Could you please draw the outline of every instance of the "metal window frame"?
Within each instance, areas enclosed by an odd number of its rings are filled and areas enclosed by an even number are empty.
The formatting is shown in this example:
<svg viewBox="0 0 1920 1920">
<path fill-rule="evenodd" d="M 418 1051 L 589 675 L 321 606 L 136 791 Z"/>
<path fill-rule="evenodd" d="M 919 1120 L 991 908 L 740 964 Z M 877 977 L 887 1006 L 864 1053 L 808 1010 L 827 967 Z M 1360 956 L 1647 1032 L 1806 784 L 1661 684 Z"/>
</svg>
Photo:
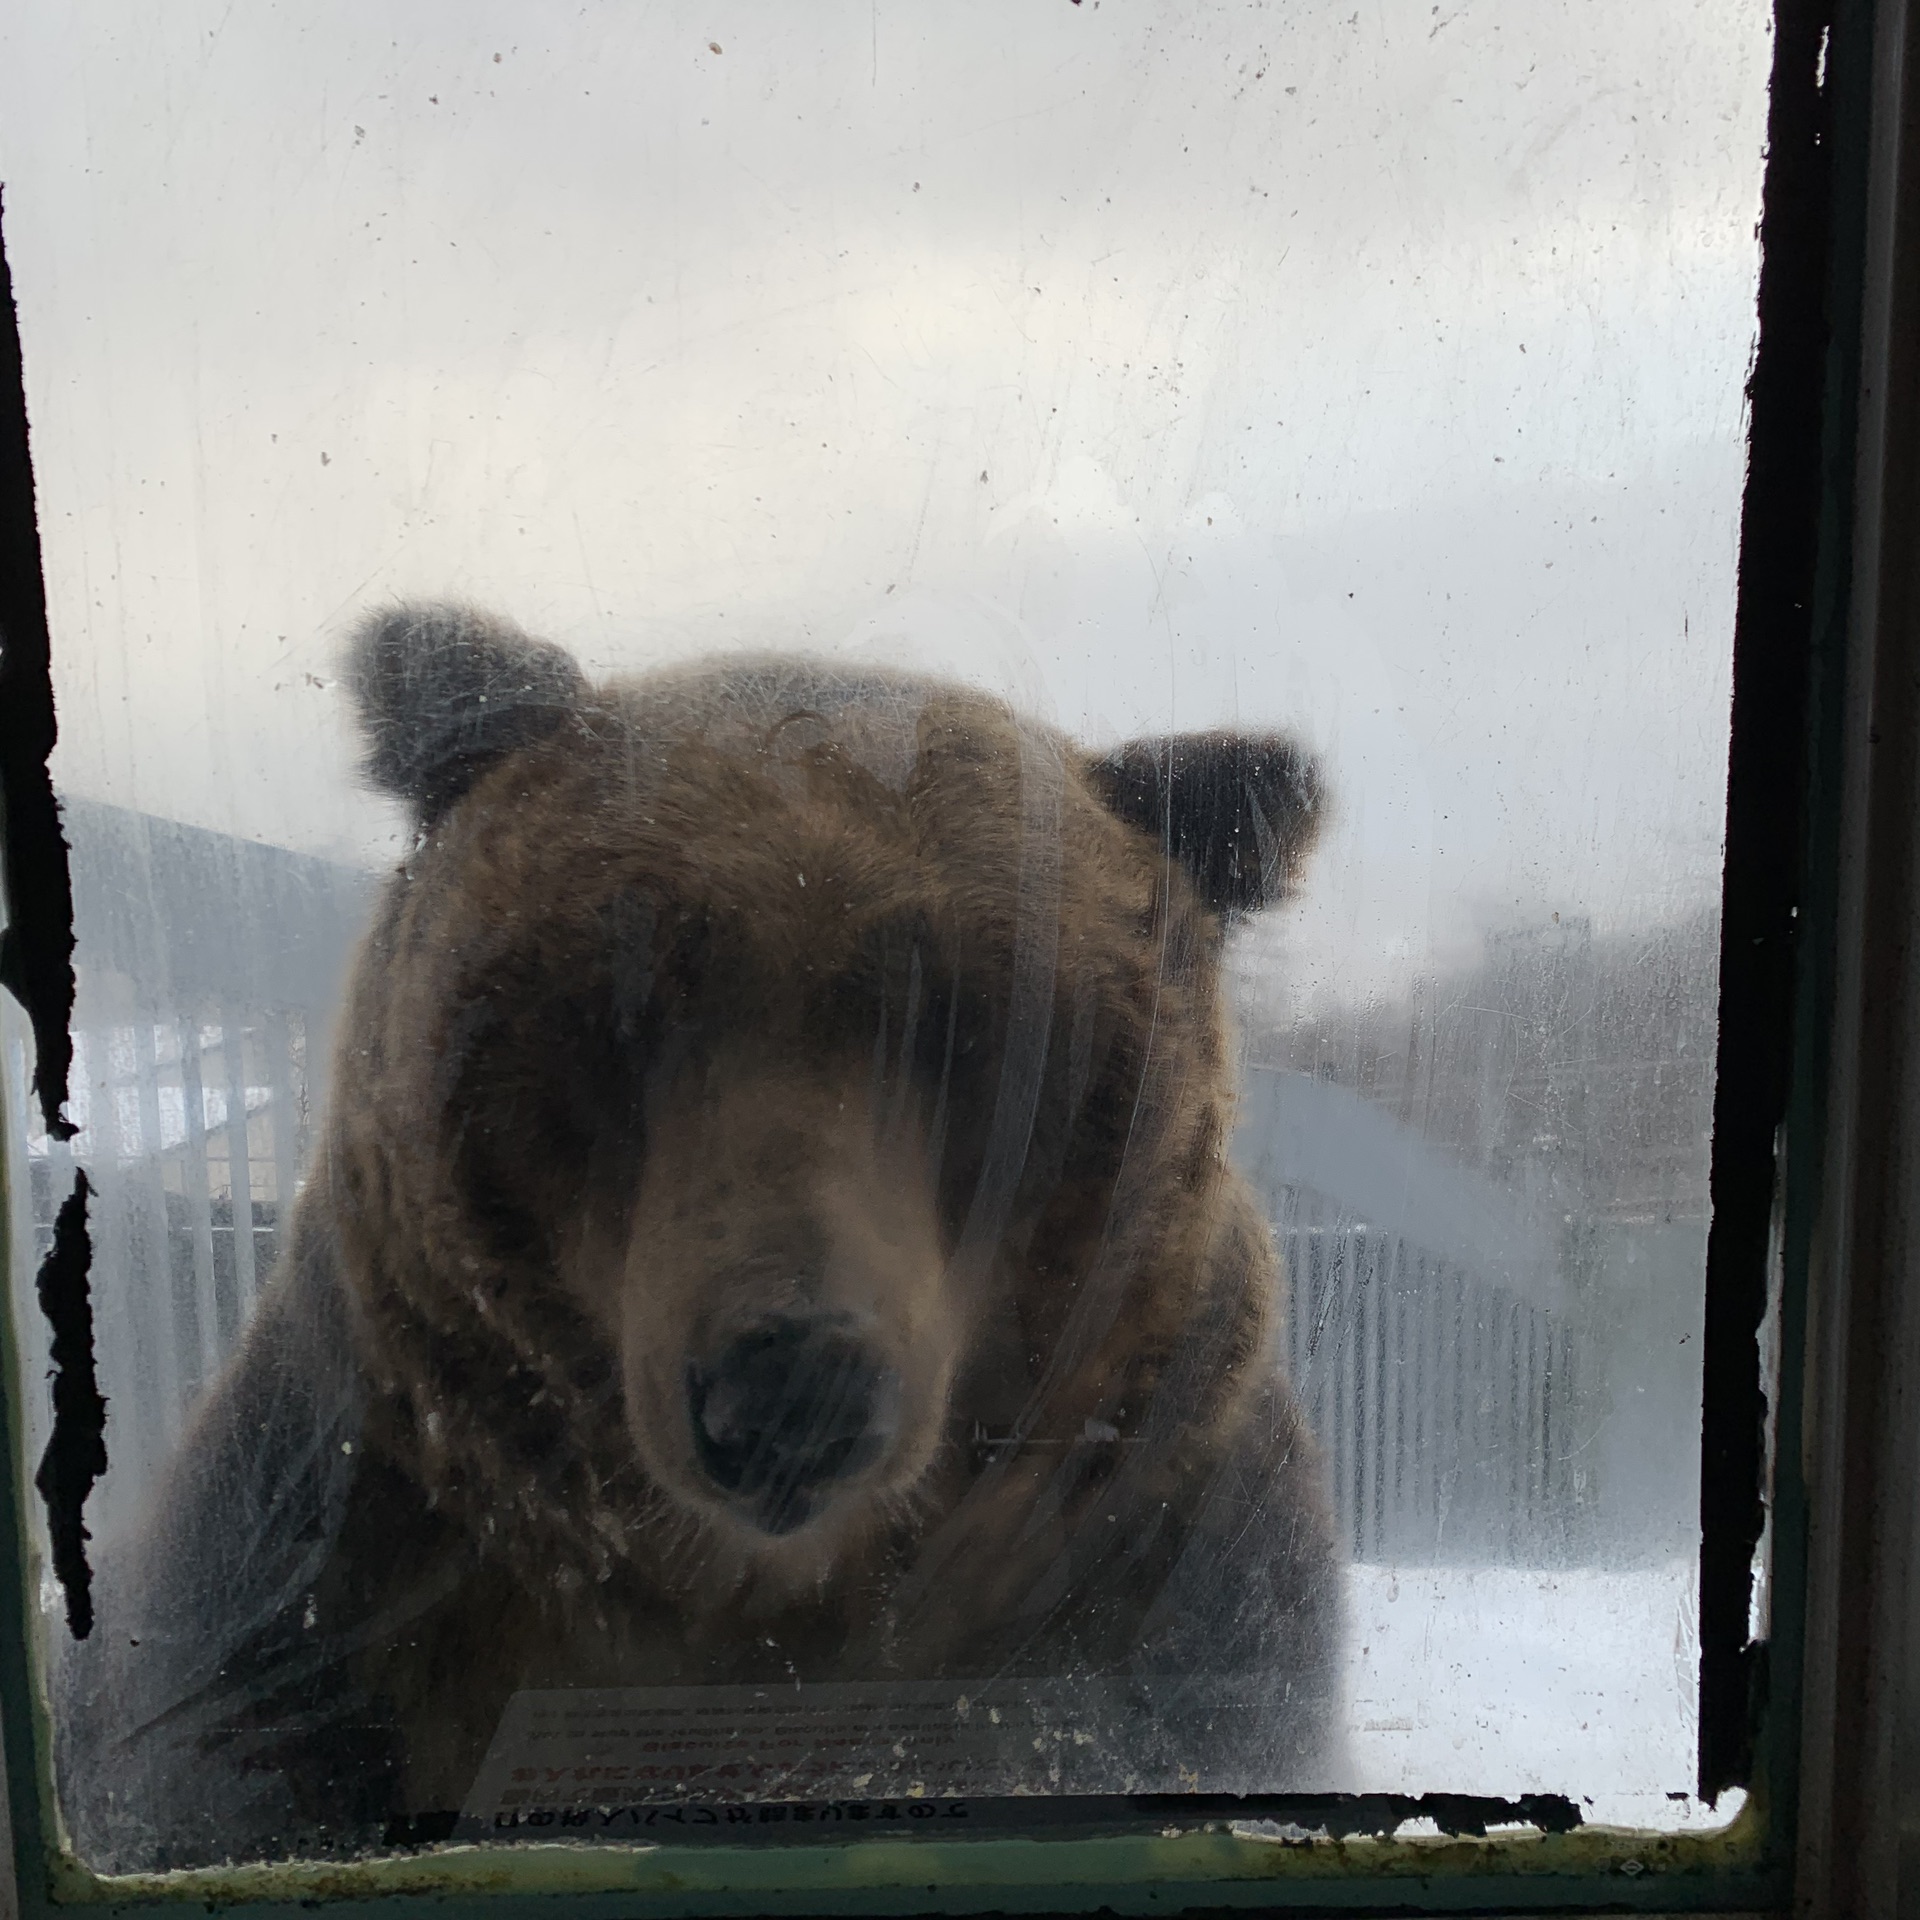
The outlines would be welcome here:
<svg viewBox="0 0 1920 1920">
<path fill-rule="evenodd" d="M 916 1912 L 1290 1910 L 1890 1912 L 1901 1888 L 1898 1803 L 1916 1768 L 1905 1724 L 1920 1612 L 1905 1605 L 1920 1541 L 1909 1507 L 1920 1453 L 1920 1303 L 1908 1278 L 1920 1235 L 1920 945 L 1920 61 L 1912 0 L 1777 0 L 1760 300 L 1736 627 L 1703 1444 L 1701 1789 L 1747 1784 L 1748 1807 L 1724 1834 L 1658 1837 L 1593 1829 L 1283 1845 L 1200 1828 L 1169 1832 L 1167 1807 L 1131 1830 L 1037 1838 L 754 1849 L 405 1854 L 348 1866 L 280 1864 L 101 1882 L 54 1847 L 46 1717 L 31 1673 L 19 1352 L 10 1295 L 0 1313 L 0 1678 L 18 1912 L 32 1920 L 73 1909 L 130 1914 L 192 1901 L 265 1916 L 312 1903 L 395 1918 L 427 1901 L 461 1916 Z M 53 716 L 25 407 L 9 285 L 0 285 L 0 870 L 13 911 L 0 971 L 56 1054 L 70 1005 L 71 901 L 45 767 Z M 1771 1520 L 1770 1629 L 1757 1644 L 1748 1631 L 1754 1544 Z M 1763 1394 L 1760 1330 L 1778 1312 L 1777 1406 Z"/>
</svg>

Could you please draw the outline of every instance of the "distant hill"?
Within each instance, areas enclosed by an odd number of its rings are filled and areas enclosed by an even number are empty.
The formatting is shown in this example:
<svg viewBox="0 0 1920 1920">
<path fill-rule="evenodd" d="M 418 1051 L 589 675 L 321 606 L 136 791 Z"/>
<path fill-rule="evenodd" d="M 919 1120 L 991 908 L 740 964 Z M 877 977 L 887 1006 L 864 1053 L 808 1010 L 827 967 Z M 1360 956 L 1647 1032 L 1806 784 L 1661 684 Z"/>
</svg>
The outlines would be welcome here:
<svg viewBox="0 0 1920 1920">
<path fill-rule="evenodd" d="M 1528 1203 L 1584 1218 L 1624 1223 L 1702 1220 L 1707 1214 L 1717 1008 L 1718 914 L 1707 912 L 1645 931 L 1596 935 L 1583 919 L 1508 930 L 1489 939 L 1482 964 L 1418 982 L 1401 998 L 1286 1022 L 1264 1018 L 1257 990 L 1241 1014 L 1251 1063 L 1313 1074 L 1386 1109 L 1434 1147 Z"/>
</svg>

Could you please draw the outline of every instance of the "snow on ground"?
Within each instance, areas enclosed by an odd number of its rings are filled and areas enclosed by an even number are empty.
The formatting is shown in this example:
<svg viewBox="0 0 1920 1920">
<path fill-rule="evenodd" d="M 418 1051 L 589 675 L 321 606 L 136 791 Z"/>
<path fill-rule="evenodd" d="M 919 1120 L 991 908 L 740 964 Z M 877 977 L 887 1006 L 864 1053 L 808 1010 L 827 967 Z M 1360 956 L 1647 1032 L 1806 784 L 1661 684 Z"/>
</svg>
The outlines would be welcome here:
<svg viewBox="0 0 1920 1920">
<path fill-rule="evenodd" d="M 1628 1826 L 1707 1829 L 1731 1819 L 1741 1797 L 1724 1796 L 1717 1813 L 1694 1801 L 1697 1668 L 1697 1568 L 1689 1561 L 1646 1569 L 1522 1570 L 1356 1565 L 1349 1570 L 1350 1640 L 1348 1695 L 1351 1754 L 1361 1790 L 1463 1792 L 1502 1796 L 1549 1790 L 1577 1799 L 1588 1821 Z"/>
</svg>

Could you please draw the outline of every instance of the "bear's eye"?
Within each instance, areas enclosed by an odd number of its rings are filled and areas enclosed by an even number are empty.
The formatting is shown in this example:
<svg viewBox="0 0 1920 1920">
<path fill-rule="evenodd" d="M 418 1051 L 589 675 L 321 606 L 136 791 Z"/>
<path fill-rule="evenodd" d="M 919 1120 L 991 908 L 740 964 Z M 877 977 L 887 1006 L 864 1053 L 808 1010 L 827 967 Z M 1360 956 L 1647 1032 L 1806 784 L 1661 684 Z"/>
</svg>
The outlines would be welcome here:
<svg viewBox="0 0 1920 1920">
<path fill-rule="evenodd" d="M 456 1180 L 470 1217 L 500 1253 L 513 1257 L 541 1257 L 560 1212 L 570 1211 L 595 1142 L 580 1081 L 571 1074 L 562 1082 L 553 1066 L 581 1058 L 572 1010 L 550 1003 L 537 1023 L 516 1021 L 508 1009 L 491 1000 L 469 1009 L 457 1053 L 447 1058 L 445 1109 Z M 528 1140 L 540 1140 L 546 1150 L 535 1156 L 525 1150 Z M 544 1074 L 537 1063 L 543 1055 L 549 1064 Z"/>
<path fill-rule="evenodd" d="M 624 1049 L 647 1048 L 664 1027 L 685 1022 L 687 1005 L 727 965 L 731 947 L 709 914 L 633 887 L 623 888 L 601 911 L 591 938 L 581 943 L 577 976 L 594 1002 L 593 1013 L 606 1023 L 607 1037 Z"/>
<path fill-rule="evenodd" d="M 913 1071 L 930 1085 L 949 1089 L 956 1078 L 977 1070 L 992 1049 L 997 1000 L 977 977 L 958 970 L 929 984 L 925 1007 L 912 1038 Z"/>
<path fill-rule="evenodd" d="M 959 967 L 928 982 L 924 1008 L 913 1035 L 908 1072 L 921 1093 L 927 1118 L 927 1145 L 936 1169 L 942 1212 L 950 1231 L 957 1232 L 970 1207 L 981 1172 L 1000 1076 L 999 1026 L 1004 1015 L 1000 1002 L 978 974 Z"/>
<path fill-rule="evenodd" d="M 876 1096 L 909 1081 L 934 1102 L 947 1096 L 955 1076 L 978 1063 L 992 1045 L 993 998 L 983 989 L 987 969 L 969 965 L 958 944 L 923 915 L 911 915 L 872 927 L 850 960 L 827 985 L 813 1016 L 814 1033 L 866 1052 L 872 1061 Z"/>
<path fill-rule="evenodd" d="M 612 937 L 556 934 L 514 955 L 491 955 L 487 981 L 457 1002 L 440 1036 L 439 1095 L 453 1141 L 460 1183 L 474 1217 L 503 1254 L 541 1258 L 553 1225 L 590 1201 L 627 1204 L 644 1150 L 647 1090 L 684 1059 L 692 1029 L 688 1011 L 700 976 L 699 932 L 649 906 L 620 915 Z"/>
</svg>

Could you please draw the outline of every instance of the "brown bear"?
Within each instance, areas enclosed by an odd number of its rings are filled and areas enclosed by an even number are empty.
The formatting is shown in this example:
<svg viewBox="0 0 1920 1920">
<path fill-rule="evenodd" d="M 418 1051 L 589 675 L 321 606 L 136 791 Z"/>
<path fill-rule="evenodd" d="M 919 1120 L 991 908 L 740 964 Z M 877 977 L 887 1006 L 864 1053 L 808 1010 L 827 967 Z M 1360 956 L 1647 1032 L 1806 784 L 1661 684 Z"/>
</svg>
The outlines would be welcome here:
<svg viewBox="0 0 1920 1920">
<path fill-rule="evenodd" d="M 1332 1785 L 1340 1587 L 1315 1451 L 1276 1362 L 1282 1279 L 1267 1225 L 1226 1158 L 1233 1097 L 1218 975 L 1228 925 L 1283 894 L 1323 812 L 1312 764 L 1283 737 L 1185 736 L 1092 755 L 982 693 L 909 675 L 787 657 L 730 659 L 594 688 L 565 652 L 473 611 L 400 608 L 366 624 L 349 658 L 374 783 L 409 804 L 418 830 L 366 940 L 341 1027 L 326 1148 L 299 1202 L 289 1254 L 231 1369 L 198 1415 L 144 1537 L 102 1570 L 99 1629 L 68 1660 L 60 1707 L 64 1809 L 83 1858 L 114 1868 L 360 1846 L 462 1802 L 509 1696 L 527 1688 L 1128 1675 L 1249 1677 L 1238 1724 L 1171 1706 L 1144 1741 L 1180 1779 L 1290 1790 Z"/>
</svg>

